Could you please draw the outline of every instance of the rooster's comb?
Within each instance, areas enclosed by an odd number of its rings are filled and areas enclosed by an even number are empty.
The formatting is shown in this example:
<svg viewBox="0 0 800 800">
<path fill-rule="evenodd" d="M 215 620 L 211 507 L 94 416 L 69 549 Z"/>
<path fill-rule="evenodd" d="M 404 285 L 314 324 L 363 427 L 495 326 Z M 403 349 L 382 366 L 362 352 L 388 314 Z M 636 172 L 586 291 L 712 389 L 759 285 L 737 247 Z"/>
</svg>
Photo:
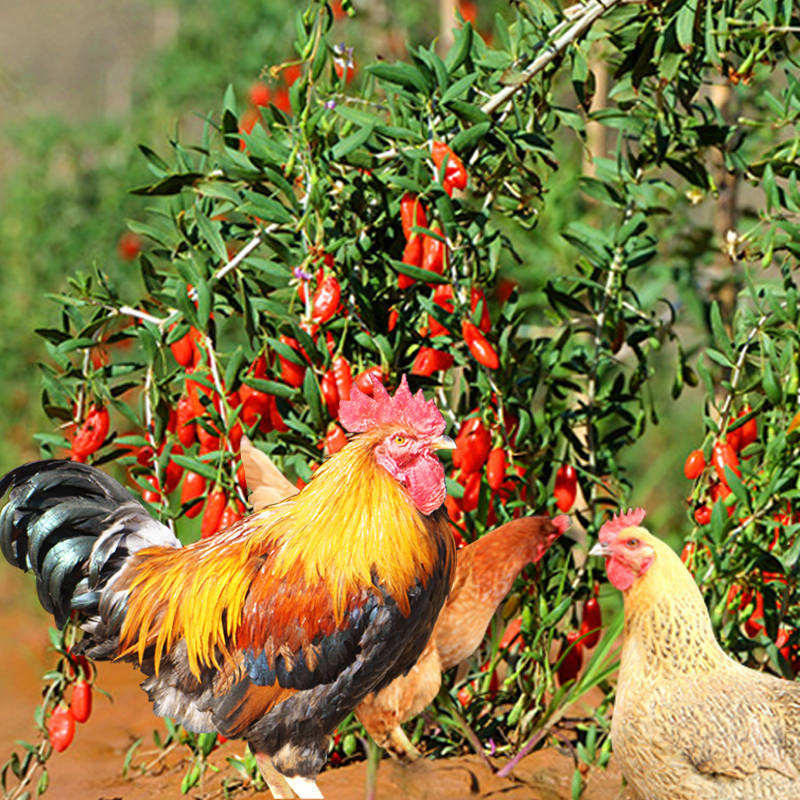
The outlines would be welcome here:
<svg viewBox="0 0 800 800">
<path fill-rule="evenodd" d="M 599 538 L 601 542 L 607 542 L 611 540 L 614 535 L 629 527 L 638 526 L 643 520 L 646 514 L 642 507 L 637 509 L 630 509 L 626 512 L 621 512 L 603 524 L 599 531 Z"/>
<path fill-rule="evenodd" d="M 373 393 L 372 398 L 354 386 L 351 391 L 350 399 L 341 402 L 339 408 L 339 420 L 350 433 L 362 432 L 385 425 L 402 424 L 423 435 L 438 436 L 444 432 L 446 423 L 433 400 L 425 401 L 421 389 L 412 395 L 405 374 L 394 396 L 390 396 L 388 392 L 379 380 L 373 376 Z"/>
</svg>

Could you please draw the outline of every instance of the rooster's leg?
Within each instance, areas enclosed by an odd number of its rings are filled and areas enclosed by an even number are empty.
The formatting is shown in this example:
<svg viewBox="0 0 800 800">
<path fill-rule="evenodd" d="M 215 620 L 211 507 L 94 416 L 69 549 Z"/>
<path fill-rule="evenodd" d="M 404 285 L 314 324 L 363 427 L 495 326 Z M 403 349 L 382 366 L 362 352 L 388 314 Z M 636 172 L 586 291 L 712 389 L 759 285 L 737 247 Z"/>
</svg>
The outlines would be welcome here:
<svg viewBox="0 0 800 800">
<path fill-rule="evenodd" d="M 406 761 L 413 761 L 419 758 L 421 754 L 409 739 L 402 728 L 398 725 L 390 729 L 387 735 L 387 741 L 384 746 L 393 754 Z"/>
<path fill-rule="evenodd" d="M 296 796 L 286 777 L 284 776 L 275 768 L 269 755 L 262 753 L 256 753 L 255 757 L 259 770 L 275 800 L 283 800 L 295 798 Z"/>
<path fill-rule="evenodd" d="M 316 800 L 323 797 L 322 793 L 314 780 L 300 776 L 285 777 L 285 779 L 300 800 Z"/>
</svg>

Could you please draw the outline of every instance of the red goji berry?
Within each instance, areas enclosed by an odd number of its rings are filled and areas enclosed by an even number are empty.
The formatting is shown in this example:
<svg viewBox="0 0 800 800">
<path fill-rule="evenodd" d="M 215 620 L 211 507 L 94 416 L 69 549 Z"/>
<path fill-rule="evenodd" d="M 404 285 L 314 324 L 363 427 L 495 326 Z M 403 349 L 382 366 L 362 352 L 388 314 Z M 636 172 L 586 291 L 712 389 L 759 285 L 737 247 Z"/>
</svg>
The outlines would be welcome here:
<svg viewBox="0 0 800 800">
<path fill-rule="evenodd" d="M 296 387 L 302 386 L 305 377 L 306 367 L 302 365 L 298 364 L 283 356 L 278 353 L 278 358 L 281 368 L 281 376 L 284 382 L 291 386 Z M 284 335 L 280 335 L 279 341 L 296 351 L 300 350 L 298 343 L 294 338 Z"/>
<path fill-rule="evenodd" d="M 82 425 L 76 433 L 72 443 L 72 451 L 78 458 L 83 458 L 95 452 L 104 442 L 109 430 L 110 423 L 108 411 L 103 407 L 94 405 L 89 410 Z"/>
<path fill-rule="evenodd" d="M 419 200 L 418 196 L 410 193 L 405 193 L 400 202 L 401 222 L 404 235 L 407 241 L 419 235 L 412 231 L 413 226 L 427 228 L 427 216 L 423 203 Z"/>
<path fill-rule="evenodd" d="M 562 465 L 556 472 L 554 488 L 554 495 L 557 507 L 565 513 L 571 509 L 575 501 L 577 494 L 577 476 L 574 467 L 570 465 Z"/>
<path fill-rule="evenodd" d="M 712 452 L 712 463 L 719 478 L 722 483 L 727 487 L 727 480 L 724 467 L 727 466 L 738 476 L 742 476 L 738 466 L 739 460 L 733 447 L 728 441 L 719 441 L 714 444 Z"/>
<path fill-rule="evenodd" d="M 347 437 L 342 429 L 339 425 L 334 424 L 329 429 L 325 439 L 325 444 L 328 454 L 332 455 L 342 449 L 347 443 Z"/>
<path fill-rule="evenodd" d="M 48 737 L 53 748 L 57 752 L 64 752 L 73 740 L 75 731 L 75 720 L 71 710 L 65 704 L 60 704 L 53 711 L 47 723 Z"/>
<path fill-rule="evenodd" d="M 343 400 L 349 400 L 353 381 L 351 368 L 346 358 L 342 356 L 338 356 L 332 360 L 332 367 L 336 383 L 337 392 L 340 402 Z"/>
<path fill-rule="evenodd" d="M 70 709 L 76 722 L 83 723 L 89 719 L 92 708 L 92 692 L 91 685 L 84 680 L 79 680 L 73 685 Z"/>
<path fill-rule="evenodd" d="M 702 450 L 696 449 L 689 454 L 684 465 L 684 473 L 686 478 L 690 480 L 695 480 L 702 473 L 705 468 L 706 464 Z"/>
<path fill-rule="evenodd" d="M 312 319 L 318 323 L 323 324 L 331 319 L 334 315 L 339 307 L 341 299 L 341 287 L 338 280 L 335 276 L 330 275 L 321 282 L 314 294 L 312 302 Z"/>
<path fill-rule="evenodd" d="M 465 318 L 462 322 L 462 335 L 472 354 L 479 363 L 490 369 L 495 369 L 499 368 L 499 359 L 496 352 L 492 346 L 483 335 L 475 324 Z"/>
<path fill-rule="evenodd" d="M 322 376 L 320 383 L 320 388 L 328 413 L 331 418 L 335 418 L 338 414 L 339 402 L 339 397 L 334 369 L 330 367 Z"/>
<path fill-rule="evenodd" d="M 355 377 L 354 381 L 358 389 L 364 393 L 371 396 L 374 389 L 373 378 L 383 383 L 384 379 L 382 368 L 378 366 L 374 366 L 364 370 Z"/>
<path fill-rule="evenodd" d="M 201 526 L 201 538 L 207 538 L 213 535 L 219 530 L 221 518 L 227 501 L 225 493 L 218 489 L 211 492 L 207 499 L 202 521 Z"/>
<path fill-rule="evenodd" d="M 424 236 L 422 244 L 422 252 L 421 269 L 438 274 L 442 274 L 445 268 L 447 261 L 447 245 L 439 239 L 431 236 Z M 430 229 L 441 235 L 442 233 L 440 226 L 436 225 Z"/>
<path fill-rule="evenodd" d="M 454 187 L 461 190 L 465 189 L 468 181 L 468 177 L 467 172 L 460 158 L 454 153 L 450 147 L 443 142 L 439 141 L 433 141 L 432 146 L 431 155 L 437 170 L 441 170 L 442 164 L 447 161 L 445 168 L 443 179 L 448 182 Z"/>
<path fill-rule="evenodd" d="M 505 449 L 499 446 L 491 451 L 487 459 L 486 469 L 487 481 L 492 490 L 498 490 L 502 485 L 505 479 L 507 465 Z"/>
<path fill-rule="evenodd" d="M 600 637 L 602 622 L 602 612 L 597 597 L 593 596 L 586 600 L 584 604 L 580 629 L 580 640 L 583 647 L 588 649 L 595 647 L 599 641 Z"/>
<path fill-rule="evenodd" d="M 486 462 L 491 446 L 491 435 L 479 417 L 473 417 L 463 423 L 456 438 L 456 447 L 454 453 L 454 463 L 458 458 L 458 464 L 465 475 L 478 472 Z"/>
<path fill-rule="evenodd" d="M 582 651 L 580 637 L 580 632 L 572 630 L 568 632 L 562 643 L 558 658 L 560 663 L 557 669 L 557 677 L 559 685 L 563 685 L 572 680 L 576 679 L 582 665 Z"/>
</svg>

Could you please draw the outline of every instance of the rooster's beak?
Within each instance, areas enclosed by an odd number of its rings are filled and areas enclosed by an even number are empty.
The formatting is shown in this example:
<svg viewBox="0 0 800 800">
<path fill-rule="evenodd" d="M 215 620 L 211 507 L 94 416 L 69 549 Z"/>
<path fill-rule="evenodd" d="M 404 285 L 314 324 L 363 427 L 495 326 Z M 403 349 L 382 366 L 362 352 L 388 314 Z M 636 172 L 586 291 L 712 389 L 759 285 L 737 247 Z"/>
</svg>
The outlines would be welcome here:
<svg viewBox="0 0 800 800">
<path fill-rule="evenodd" d="M 450 449 L 451 450 L 456 448 L 456 444 L 452 438 L 443 435 L 431 441 L 431 449 L 436 450 Z"/>
<path fill-rule="evenodd" d="M 589 552 L 589 556 L 597 556 L 606 558 L 610 558 L 612 556 L 612 552 L 611 548 L 608 544 L 598 541 L 591 549 Z"/>
</svg>

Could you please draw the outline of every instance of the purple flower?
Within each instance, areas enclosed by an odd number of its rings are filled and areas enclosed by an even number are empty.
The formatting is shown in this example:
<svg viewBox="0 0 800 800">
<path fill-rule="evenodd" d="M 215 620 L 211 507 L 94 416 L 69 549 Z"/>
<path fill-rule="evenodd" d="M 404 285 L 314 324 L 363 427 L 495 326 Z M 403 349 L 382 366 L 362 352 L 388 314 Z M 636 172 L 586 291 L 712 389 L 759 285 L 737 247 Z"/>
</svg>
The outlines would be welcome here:
<svg viewBox="0 0 800 800">
<path fill-rule="evenodd" d="M 311 280 L 312 274 L 304 270 L 300 267 L 295 267 L 293 271 L 294 277 L 300 280 L 307 281 Z"/>
<path fill-rule="evenodd" d="M 328 100 L 324 103 L 324 107 L 329 110 L 332 110 L 336 105 L 336 101 L 332 99 Z"/>
<path fill-rule="evenodd" d="M 333 47 L 334 57 L 334 62 L 343 68 L 353 68 L 354 66 L 353 54 L 354 48 L 352 47 L 347 47 L 343 41 Z"/>
<path fill-rule="evenodd" d="M 494 755 L 496 751 L 496 746 L 494 740 L 490 738 L 487 743 L 487 747 L 489 751 L 489 756 L 494 756 Z"/>
</svg>

